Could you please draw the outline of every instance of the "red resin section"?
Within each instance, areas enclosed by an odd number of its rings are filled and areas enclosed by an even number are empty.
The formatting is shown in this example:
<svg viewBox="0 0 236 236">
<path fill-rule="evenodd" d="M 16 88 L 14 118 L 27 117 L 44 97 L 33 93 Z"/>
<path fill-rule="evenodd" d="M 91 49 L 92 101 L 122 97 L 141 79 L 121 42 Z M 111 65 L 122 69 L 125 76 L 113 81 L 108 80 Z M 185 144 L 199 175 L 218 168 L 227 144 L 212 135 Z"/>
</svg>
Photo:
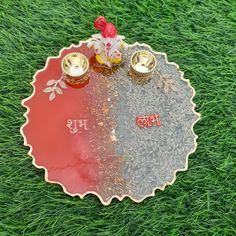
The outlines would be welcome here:
<svg viewBox="0 0 236 236">
<path fill-rule="evenodd" d="M 120 161 L 114 161 L 111 165 L 111 160 L 114 160 L 114 143 L 110 138 L 110 132 L 115 124 L 115 118 L 106 121 L 109 116 L 108 95 L 108 83 L 104 77 L 104 73 L 96 69 L 93 50 L 83 44 L 79 47 L 74 47 L 63 50 L 58 58 L 50 58 L 46 68 L 36 74 L 36 80 L 34 84 L 35 90 L 33 97 L 23 103 L 30 108 L 28 115 L 29 122 L 24 126 L 23 131 L 28 144 L 32 146 L 32 154 L 38 167 L 43 167 L 47 169 L 47 177 L 49 181 L 57 182 L 64 186 L 65 191 L 71 195 L 80 194 L 84 194 L 89 191 L 98 192 L 105 192 L 107 179 L 111 180 L 112 176 L 107 176 L 105 169 L 107 165 L 112 166 L 112 172 L 116 173 L 119 169 Z M 81 52 L 87 56 L 90 61 L 90 66 L 89 75 L 90 79 L 88 84 L 80 88 L 74 88 L 67 86 L 62 95 L 57 94 L 55 100 L 49 101 L 49 93 L 42 92 L 46 87 L 47 81 L 60 79 L 62 73 L 61 66 L 61 62 L 64 56 L 72 52 Z M 88 130 L 80 129 L 78 133 L 72 134 L 67 126 L 67 120 L 79 120 L 86 119 Z M 106 123 L 106 128 L 102 125 Z"/>
</svg>

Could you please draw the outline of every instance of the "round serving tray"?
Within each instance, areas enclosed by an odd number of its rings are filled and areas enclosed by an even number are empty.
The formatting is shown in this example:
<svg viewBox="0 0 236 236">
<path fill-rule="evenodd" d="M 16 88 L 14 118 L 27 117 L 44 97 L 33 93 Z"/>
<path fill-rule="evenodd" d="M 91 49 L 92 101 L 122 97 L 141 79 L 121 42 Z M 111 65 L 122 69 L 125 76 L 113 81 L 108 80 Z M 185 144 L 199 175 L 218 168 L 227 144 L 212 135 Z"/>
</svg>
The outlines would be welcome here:
<svg viewBox="0 0 236 236">
<path fill-rule="evenodd" d="M 153 51 L 148 45 L 136 43 L 127 47 L 123 54 L 123 61 L 121 65 L 108 69 L 97 64 L 93 50 L 87 47 L 88 40 L 61 50 L 58 57 L 49 57 L 44 68 L 36 72 L 32 85 L 34 89 L 32 95 L 22 101 L 22 105 L 27 108 L 26 116 L 26 122 L 21 128 L 21 133 L 24 138 L 24 145 L 30 147 L 29 155 L 33 158 L 33 164 L 38 168 L 44 168 L 46 181 L 59 184 L 63 187 L 64 192 L 72 196 L 80 196 L 81 198 L 90 193 L 97 195 L 104 205 L 108 205 L 114 197 L 120 200 L 127 196 L 136 202 L 140 202 L 148 196 L 154 196 L 156 189 L 164 190 L 165 186 L 173 184 L 176 178 L 176 173 L 187 169 L 189 155 L 195 151 L 197 145 L 193 127 L 201 116 L 194 111 L 195 105 L 192 100 L 195 92 L 189 81 L 183 78 L 183 74 L 175 63 L 168 62 L 166 54 Z M 87 56 L 90 65 L 87 82 L 76 88 L 67 85 L 62 78 L 61 60 L 68 54 L 73 52 L 80 52 Z M 156 56 L 157 66 L 151 78 L 144 81 L 129 76 L 131 55 L 138 50 L 148 50 Z"/>
</svg>

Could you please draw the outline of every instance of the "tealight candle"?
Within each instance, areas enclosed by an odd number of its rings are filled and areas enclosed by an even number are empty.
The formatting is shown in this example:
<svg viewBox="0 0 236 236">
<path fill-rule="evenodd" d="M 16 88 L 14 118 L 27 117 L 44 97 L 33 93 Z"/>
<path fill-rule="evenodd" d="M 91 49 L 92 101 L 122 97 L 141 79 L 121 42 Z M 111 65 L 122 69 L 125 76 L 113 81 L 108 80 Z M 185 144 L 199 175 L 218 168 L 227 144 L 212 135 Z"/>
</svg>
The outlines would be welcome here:
<svg viewBox="0 0 236 236">
<path fill-rule="evenodd" d="M 78 65 L 72 65 L 69 70 L 70 75 L 73 76 L 79 76 L 84 73 L 83 72 L 82 66 L 81 68 L 79 65 Z"/>
<path fill-rule="evenodd" d="M 139 63 L 135 65 L 135 69 L 140 72 L 143 73 L 148 72 L 148 68 L 144 65 L 140 63 Z"/>
</svg>

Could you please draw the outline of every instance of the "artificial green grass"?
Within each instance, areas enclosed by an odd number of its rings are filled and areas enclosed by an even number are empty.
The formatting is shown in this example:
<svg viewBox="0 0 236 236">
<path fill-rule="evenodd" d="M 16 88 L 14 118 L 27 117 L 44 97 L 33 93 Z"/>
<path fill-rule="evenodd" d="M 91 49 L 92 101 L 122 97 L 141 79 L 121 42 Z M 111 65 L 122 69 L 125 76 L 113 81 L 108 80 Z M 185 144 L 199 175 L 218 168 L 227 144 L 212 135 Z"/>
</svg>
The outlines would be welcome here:
<svg viewBox="0 0 236 236">
<path fill-rule="evenodd" d="M 169 1 L 134 0 L 124 1 L 112 0 L 108 1 L 76 0 L 67 1 L 43 0 L 2 0 L 0 4 L 0 235 L 139 235 L 236 235 L 236 190 L 235 186 L 236 172 L 236 53 L 236 0 L 217 0 L 195 1 L 191 0 Z M 96 196 L 88 195 L 82 200 L 65 195 L 60 186 L 44 182 L 44 171 L 35 168 L 27 154 L 28 148 L 23 146 L 23 139 L 19 132 L 20 126 L 26 121 L 22 114 L 26 111 L 21 105 L 21 100 L 32 93 L 31 81 L 36 70 L 43 68 L 48 56 L 56 56 L 61 48 L 88 38 L 94 32 L 93 21 L 97 15 L 104 15 L 118 26 L 120 34 L 125 35 L 129 44 L 136 41 L 148 43 L 157 51 L 166 52 L 169 60 L 177 63 L 195 88 L 197 93 L 194 101 L 197 105 L 196 111 L 202 113 L 202 120 L 195 125 L 194 130 L 199 137 L 197 151 L 189 157 L 189 171 L 179 173 L 174 185 L 167 187 L 164 192 L 157 191 L 155 197 L 149 198 L 137 205 L 127 198 L 121 202 L 115 200 L 107 207 L 102 206 Z"/>
</svg>

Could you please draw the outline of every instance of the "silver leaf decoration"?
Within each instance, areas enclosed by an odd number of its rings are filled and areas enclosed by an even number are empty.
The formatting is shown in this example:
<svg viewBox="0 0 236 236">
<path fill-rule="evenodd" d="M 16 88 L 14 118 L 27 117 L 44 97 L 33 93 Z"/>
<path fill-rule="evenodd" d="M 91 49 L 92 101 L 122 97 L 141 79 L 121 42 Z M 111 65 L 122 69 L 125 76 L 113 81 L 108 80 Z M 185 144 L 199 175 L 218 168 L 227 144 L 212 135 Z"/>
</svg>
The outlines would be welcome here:
<svg viewBox="0 0 236 236">
<path fill-rule="evenodd" d="M 62 94 L 62 91 L 59 87 L 55 87 L 55 91 L 59 94 Z"/>
<path fill-rule="evenodd" d="M 55 93 L 53 92 L 52 92 L 49 97 L 49 101 L 52 101 L 55 97 Z"/>
<path fill-rule="evenodd" d="M 62 89 L 63 88 L 67 88 L 67 87 L 64 81 L 62 79 L 59 83 Z"/>
<path fill-rule="evenodd" d="M 57 81 L 58 80 L 49 80 L 47 83 L 48 86 L 55 84 Z"/>
<path fill-rule="evenodd" d="M 53 89 L 52 87 L 48 87 L 44 89 L 43 92 L 48 93 L 54 90 Z"/>
</svg>

